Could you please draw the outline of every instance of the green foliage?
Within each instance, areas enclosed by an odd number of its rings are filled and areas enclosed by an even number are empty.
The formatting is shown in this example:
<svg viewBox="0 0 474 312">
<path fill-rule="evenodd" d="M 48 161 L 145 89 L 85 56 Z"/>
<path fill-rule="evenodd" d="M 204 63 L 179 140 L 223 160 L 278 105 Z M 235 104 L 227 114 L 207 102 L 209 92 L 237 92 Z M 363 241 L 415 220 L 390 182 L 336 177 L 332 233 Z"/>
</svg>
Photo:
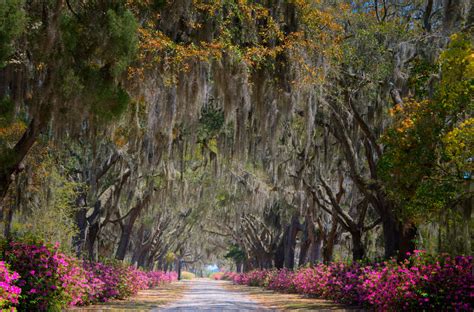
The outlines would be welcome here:
<svg viewBox="0 0 474 312">
<path fill-rule="evenodd" d="M 134 60 L 138 50 L 138 37 L 137 32 L 138 24 L 133 14 L 121 5 L 113 6 L 105 11 L 99 4 L 92 4 L 76 14 L 63 15 L 61 22 L 61 27 L 65 50 L 64 56 L 70 66 L 62 70 L 62 79 L 63 83 L 61 87 L 62 95 L 65 99 L 72 100 L 81 97 L 81 102 L 90 105 L 92 111 L 101 121 L 114 119 L 126 110 L 131 98 L 118 82 L 120 78 L 126 71 L 128 67 Z"/>
<path fill-rule="evenodd" d="M 24 32 L 27 20 L 25 12 L 23 8 L 24 0 L 2 0 L 0 3 L 0 68 L 4 67 L 14 51 L 14 40 L 20 36 Z"/>
<path fill-rule="evenodd" d="M 226 259 L 231 259 L 235 261 L 236 262 L 241 262 L 245 260 L 246 259 L 245 252 L 241 250 L 239 246 L 234 244 L 232 245 L 231 245 L 228 252 L 225 256 Z"/>
<path fill-rule="evenodd" d="M 469 118 L 444 136 L 443 141 L 446 148 L 446 156 L 457 168 L 459 172 L 474 172 L 474 161 L 469 159 L 473 157 L 474 145 L 474 118 Z"/>
<path fill-rule="evenodd" d="M 7 96 L 6 96 L 1 99 L 0 100 L 0 126 L 9 124 L 13 119 L 14 117 L 14 113 L 15 105 L 13 101 Z"/>
<path fill-rule="evenodd" d="M 101 120 L 111 120 L 121 115 L 126 109 L 130 101 L 130 97 L 126 91 L 120 86 L 105 80 L 97 79 L 97 84 L 89 86 L 96 92 L 90 93 L 91 108 L 93 113 Z"/>
<path fill-rule="evenodd" d="M 378 83 L 386 79 L 392 72 L 394 64 L 390 49 L 390 43 L 402 40 L 407 34 L 404 30 L 404 25 L 394 20 L 379 23 L 375 17 L 368 16 L 367 14 L 354 14 L 351 20 L 353 32 L 349 39 L 344 41 L 343 47 L 343 56 L 342 60 L 344 64 L 347 64 L 354 73 L 359 74 L 363 73 L 367 78 L 369 90 L 376 88 Z"/>
<path fill-rule="evenodd" d="M 198 135 L 199 139 L 203 140 L 217 136 L 222 128 L 224 124 L 224 115 L 222 109 L 218 108 L 211 103 L 204 107 L 201 111 L 201 116 L 199 120 L 199 124 L 200 126 L 198 131 Z"/>
<path fill-rule="evenodd" d="M 438 212 L 448 208 L 464 193 L 464 182 L 461 170 L 472 170 L 472 164 L 467 161 L 472 155 L 472 119 L 465 119 L 472 110 L 474 83 L 474 75 L 470 68 L 472 61 L 473 45 L 467 35 L 453 35 L 449 46 L 440 57 L 439 62 L 441 73 L 434 98 L 425 98 L 420 100 L 406 99 L 403 104 L 395 107 L 392 112 L 395 118 L 394 123 L 387 131 L 383 138 L 386 148 L 383 156 L 379 163 L 379 173 L 385 184 L 388 195 L 400 208 L 398 212 L 402 219 L 420 223 L 427 220 L 427 216 L 436 216 Z M 422 72 L 429 72 L 431 68 L 423 65 Z M 427 88 L 421 85 L 415 86 L 419 89 Z"/>
<path fill-rule="evenodd" d="M 168 252 L 165 256 L 165 260 L 166 264 L 170 265 L 173 264 L 176 259 L 176 255 L 172 252 Z"/>
<path fill-rule="evenodd" d="M 451 42 L 448 49 L 444 50 L 440 58 L 442 78 L 440 82 L 437 95 L 437 99 L 442 109 L 456 118 L 453 122 L 457 121 L 457 114 L 462 114 L 465 112 L 472 112 L 474 109 L 474 54 L 474 47 L 471 34 L 455 34 L 451 36 Z"/>
<path fill-rule="evenodd" d="M 413 61 L 413 67 L 411 70 L 411 74 L 408 80 L 408 86 L 414 90 L 414 97 L 420 100 L 429 96 L 429 81 L 432 77 L 432 75 L 436 73 L 438 69 L 437 64 L 431 64 L 425 59 L 418 57 Z"/>
<path fill-rule="evenodd" d="M 125 10 L 119 13 L 111 9 L 107 11 L 107 28 L 106 30 L 109 35 L 109 42 L 106 48 L 108 53 L 113 61 L 113 66 L 111 70 L 113 76 L 118 77 L 125 71 L 128 66 L 135 58 L 138 48 L 138 38 L 137 34 L 138 24 L 133 14 L 129 10 Z"/>
<path fill-rule="evenodd" d="M 77 190 L 81 187 L 79 183 L 70 181 L 59 171 L 57 166 L 51 157 L 46 157 L 42 163 L 36 169 L 36 175 L 40 188 L 26 190 L 38 195 L 35 199 L 37 205 L 31 205 L 30 211 L 26 211 L 25 215 L 20 215 L 19 220 L 12 223 L 13 232 L 20 236 L 35 237 L 47 242 L 59 242 L 63 251 L 70 252 L 72 239 L 77 233 L 77 228 L 74 217 L 75 209 L 74 202 L 77 196 Z"/>
<path fill-rule="evenodd" d="M 201 116 L 199 120 L 198 137 L 198 145 L 201 150 L 201 152 L 205 149 L 216 155 L 218 154 L 217 138 L 221 131 L 224 125 L 224 115 L 222 109 L 214 106 L 212 102 L 202 108 L 201 112 Z"/>
</svg>

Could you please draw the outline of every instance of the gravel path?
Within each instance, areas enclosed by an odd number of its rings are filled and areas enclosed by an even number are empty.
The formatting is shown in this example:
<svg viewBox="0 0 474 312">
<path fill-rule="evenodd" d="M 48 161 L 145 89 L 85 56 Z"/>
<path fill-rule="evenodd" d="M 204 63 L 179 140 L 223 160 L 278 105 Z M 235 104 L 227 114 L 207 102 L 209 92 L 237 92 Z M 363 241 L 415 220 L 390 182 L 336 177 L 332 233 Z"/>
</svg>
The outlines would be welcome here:
<svg viewBox="0 0 474 312">
<path fill-rule="evenodd" d="M 197 280 L 183 281 L 185 283 L 189 283 L 188 288 L 181 299 L 169 305 L 159 309 L 155 309 L 151 311 L 169 312 L 184 311 L 271 311 L 260 306 L 254 301 L 247 297 L 242 293 L 225 289 L 223 286 L 226 282 L 203 279 L 195 279 Z"/>
</svg>

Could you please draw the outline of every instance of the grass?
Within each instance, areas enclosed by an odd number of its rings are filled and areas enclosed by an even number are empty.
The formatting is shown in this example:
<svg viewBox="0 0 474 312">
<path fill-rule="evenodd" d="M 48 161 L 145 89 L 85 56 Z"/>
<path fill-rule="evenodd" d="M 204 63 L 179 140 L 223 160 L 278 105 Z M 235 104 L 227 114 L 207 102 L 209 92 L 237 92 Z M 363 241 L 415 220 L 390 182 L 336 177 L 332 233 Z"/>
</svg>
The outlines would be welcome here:
<svg viewBox="0 0 474 312">
<path fill-rule="evenodd" d="M 353 312 L 358 311 L 364 311 L 360 309 L 348 307 L 326 300 L 309 298 L 296 294 L 290 294 L 278 293 L 258 287 L 253 287 L 238 285 L 234 285 L 229 282 L 225 287 L 230 290 L 242 292 L 246 294 L 250 298 L 259 303 L 267 308 L 282 311 L 349 311 Z"/>
<path fill-rule="evenodd" d="M 137 296 L 124 300 L 116 300 L 109 302 L 91 306 L 70 308 L 68 311 L 77 312 L 88 312 L 111 311 L 125 311 L 129 310 L 138 311 L 149 311 L 154 308 L 162 306 L 180 299 L 185 291 L 187 286 L 183 283 L 175 282 L 174 283 L 166 284 L 155 289 L 144 290 L 139 292 Z"/>
</svg>

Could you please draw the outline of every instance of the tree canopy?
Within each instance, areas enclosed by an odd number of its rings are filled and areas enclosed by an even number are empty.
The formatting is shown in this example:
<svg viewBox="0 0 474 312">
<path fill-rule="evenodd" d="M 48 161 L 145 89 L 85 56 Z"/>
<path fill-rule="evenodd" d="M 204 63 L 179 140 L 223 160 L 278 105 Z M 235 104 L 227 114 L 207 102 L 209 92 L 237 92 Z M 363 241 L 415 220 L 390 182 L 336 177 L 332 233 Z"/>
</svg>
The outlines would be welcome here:
<svg viewBox="0 0 474 312">
<path fill-rule="evenodd" d="M 473 172 L 474 8 L 470 1 L 404 0 L 347 1 L 343 0 L 220 0 L 38 1 L 6 0 L 0 2 L 0 202 L 4 236 L 34 235 L 48 241 L 60 241 L 65 251 L 87 259 L 116 258 L 147 268 L 167 268 L 178 260 L 195 269 L 212 262 L 234 266 L 238 270 L 277 267 L 290 268 L 335 260 L 355 260 L 396 257 L 400 260 L 416 248 L 433 253 L 472 254 Z"/>
</svg>

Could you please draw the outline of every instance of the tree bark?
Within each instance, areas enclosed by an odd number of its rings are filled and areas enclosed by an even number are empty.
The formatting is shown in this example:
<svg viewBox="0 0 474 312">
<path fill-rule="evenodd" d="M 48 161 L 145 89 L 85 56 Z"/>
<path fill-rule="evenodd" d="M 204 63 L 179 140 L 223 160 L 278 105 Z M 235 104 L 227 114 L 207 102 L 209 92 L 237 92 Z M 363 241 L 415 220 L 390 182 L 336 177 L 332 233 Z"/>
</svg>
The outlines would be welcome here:
<svg viewBox="0 0 474 312">
<path fill-rule="evenodd" d="M 30 123 L 27 129 L 23 134 L 21 138 L 14 147 L 14 148 L 8 151 L 8 160 L 2 164 L 2 168 L 0 168 L 0 204 L 2 204 L 5 197 L 8 191 L 10 185 L 13 180 L 13 175 L 19 171 L 22 162 L 35 142 L 37 138 L 45 126 L 45 124 L 40 122 L 39 118 L 34 118 Z"/>
<path fill-rule="evenodd" d="M 291 224 L 289 225 L 287 234 L 284 238 L 284 267 L 290 269 L 294 268 L 295 249 L 296 243 L 296 239 L 300 226 L 299 221 L 297 216 L 293 216 L 291 220 Z"/>
<path fill-rule="evenodd" d="M 362 242 L 362 233 L 359 231 L 353 231 L 355 232 L 351 232 L 352 240 L 352 249 L 353 261 L 361 260 L 364 258 L 365 254 L 365 250 L 364 246 Z"/>
<path fill-rule="evenodd" d="M 390 258 L 396 256 L 399 249 L 399 241 L 400 235 L 398 227 L 397 222 L 394 218 L 386 214 L 387 215 L 382 215 L 382 223 L 384 240 L 385 258 Z"/>
<path fill-rule="evenodd" d="M 91 261 L 97 262 L 98 260 L 98 244 L 97 240 L 99 232 L 99 223 L 97 222 L 93 224 L 89 227 L 89 229 L 87 239 L 87 247 L 89 259 Z"/>
<path fill-rule="evenodd" d="M 406 258 L 408 252 L 412 253 L 415 248 L 415 240 L 417 233 L 417 228 L 412 224 L 404 224 L 397 220 L 396 217 L 389 213 L 388 213 L 383 216 L 382 222 L 385 247 L 385 258 L 389 258 L 396 257 L 400 261 Z"/>
<path fill-rule="evenodd" d="M 315 228 L 312 221 L 310 221 L 309 224 L 308 232 L 309 238 L 311 243 L 310 244 L 309 263 L 314 264 L 321 261 L 321 252 L 323 240 L 321 233 L 318 233 Z"/>
<path fill-rule="evenodd" d="M 75 220 L 79 230 L 77 234 L 74 236 L 73 241 L 73 245 L 77 256 L 80 257 L 82 253 L 84 243 L 86 238 L 87 223 L 86 212 L 87 214 L 86 208 L 82 207 L 75 213 Z"/>
<path fill-rule="evenodd" d="M 300 246 L 300 252 L 298 264 L 299 267 L 303 266 L 307 261 L 309 248 L 311 244 L 311 242 L 308 235 L 308 226 L 309 220 L 308 222 L 308 217 L 304 218 L 306 219 L 303 225 L 302 236 Z"/>
<path fill-rule="evenodd" d="M 150 192 L 142 197 L 131 210 L 128 219 L 127 224 L 123 227 L 118 247 L 115 258 L 119 260 L 124 260 L 128 247 L 133 229 L 134 225 L 142 210 L 148 202 L 151 196 Z"/>
<path fill-rule="evenodd" d="M 398 261 L 401 261 L 407 258 L 409 252 L 410 254 L 416 249 L 416 243 L 415 241 L 417 233 L 417 227 L 412 224 L 405 224 L 399 223 L 400 231 L 400 239 L 398 256 L 397 257 Z"/>
<path fill-rule="evenodd" d="M 276 268 L 279 269 L 283 268 L 284 267 L 285 259 L 285 244 L 284 240 L 286 239 L 283 239 L 278 246 L 278 247 L 275 252 L 274 257 L 274 263 Z M 288 230 L 288 226 L 287 229 L 285 231 L 284 237 L 286 237 Z"/>
<path fill-rule="evenodd" d="M 127 251 L 131 236 L 134 224 L 138 217 L 141 209 L 137 209 L 137 207 L 135 207 L 131 213 L 128 220 L 127 224 L 123 227 L 120 238 L 118 246 L 115 257 L 118 260 L 124 260 Z"/>
</svg>

